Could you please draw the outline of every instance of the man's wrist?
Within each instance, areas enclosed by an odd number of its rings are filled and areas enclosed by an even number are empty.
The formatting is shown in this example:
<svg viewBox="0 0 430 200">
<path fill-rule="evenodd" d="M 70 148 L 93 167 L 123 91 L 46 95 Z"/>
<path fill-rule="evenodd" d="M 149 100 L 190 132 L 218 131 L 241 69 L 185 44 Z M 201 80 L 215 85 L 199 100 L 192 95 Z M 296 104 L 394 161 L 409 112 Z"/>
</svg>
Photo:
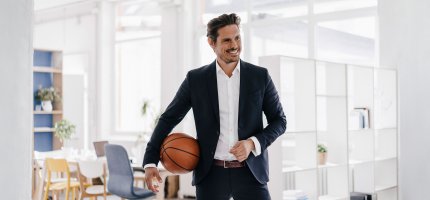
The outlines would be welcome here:
<svg viewBox="0 0 430 200">
<path fill-rule="evenodd" d="M 144 165 L 144 169 L 151 167 L 157 167 L 156 164 L 152 163 L 147 163 L 149 164 Z"/>
<path fill-rule="evenodd" d="M 250 145 L 251 146 L 251 150 L 255 150 L 255 146 L 254 141 L 250 138 L 248 138 L 247 141 Z"/>
<path fill-rule="evenodd" d="M 254 146 L 254 150 L 253 148 L 252 153 L 255 155 L 253 156 L 258 156 L 260 155 L 262 150 L 261 151 L 261 146 L 258 140 L 255 136 L 253 136 L 247 139 L 252 140 Z"/>
</svg>

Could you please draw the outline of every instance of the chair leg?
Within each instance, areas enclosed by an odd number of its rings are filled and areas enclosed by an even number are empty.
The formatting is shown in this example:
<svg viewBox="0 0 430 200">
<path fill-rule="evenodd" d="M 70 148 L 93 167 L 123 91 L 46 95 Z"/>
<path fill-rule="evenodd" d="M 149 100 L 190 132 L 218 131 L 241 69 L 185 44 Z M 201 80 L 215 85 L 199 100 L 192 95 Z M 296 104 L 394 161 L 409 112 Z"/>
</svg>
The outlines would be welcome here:
<svg viewBox="0 0 430 200">
<path fill-rule="evenodd" d="M 73 187 L 72 192 L 72 200 L 76 200 L 75 196 L 76 192 L 76 187 Z"/>
<path fill-rule="evenodd" d="M 50 182 L 49 181 L 46 185 L 46 187 L 44 189 L 45 192 L 43 200 L 48 200 L 49 190 L 50 186 Z M 42 182 L 42 186 L 43 188 L 43 184 Z"/>
<path fill-rule="evenodd" d="M 47 187 L 45 191 L 44 189 L 44 195 L 43 200 L 48 200 L 48 197 L 49 191 Z"/>
<path fill-rule="evenodd" d="M 69 200 L 69 195 L 70 189 L 68 188 L 66 188 L 65 200 Z"/>
</svg>

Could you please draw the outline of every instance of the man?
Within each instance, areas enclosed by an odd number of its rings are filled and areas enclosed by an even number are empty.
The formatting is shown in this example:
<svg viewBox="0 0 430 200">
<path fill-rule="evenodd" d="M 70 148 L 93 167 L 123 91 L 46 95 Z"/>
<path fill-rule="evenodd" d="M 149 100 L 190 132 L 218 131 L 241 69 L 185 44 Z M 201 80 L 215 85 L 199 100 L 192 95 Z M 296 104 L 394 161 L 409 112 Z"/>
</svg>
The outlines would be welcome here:
<svg viewBox="0 0 430 200">
<path fill-rule="evenodd" d="M 208 42 L 217 56 L 216 60 L 210 64 L 190 71 L 181 85 L 175 97 L 160 118 L 147 147 L 144 159 L 146 182 L 151 191 L 158 192 L 152 181 L 155 177 L 161 184 L 161 179 L 155 164 L 159 162 L 159 150 L 163 140 L 184 117 L 192 107 L 194 115 L 198 141 L 200 146 L 200 160 L 193 174 L 193 183 L 196 187 L 197 200 L 227 200 L 232 197 L 236 200 L 270 200 L 270 195 L 267 188 L 268 176 L 268 156 L 267 147 L 278 137 L 286 131 L 286 119 L 275 87 L 266 69 L 240 60 L 241 44 L 241 39 L 239 27 L 241 19 L 234 13 L 229 15 L 225 14 L 211 20 L 207 26 L 207 32 Z M 267 118 L 268 126 L 263 128 L 262 111 Z"/>
</svg>

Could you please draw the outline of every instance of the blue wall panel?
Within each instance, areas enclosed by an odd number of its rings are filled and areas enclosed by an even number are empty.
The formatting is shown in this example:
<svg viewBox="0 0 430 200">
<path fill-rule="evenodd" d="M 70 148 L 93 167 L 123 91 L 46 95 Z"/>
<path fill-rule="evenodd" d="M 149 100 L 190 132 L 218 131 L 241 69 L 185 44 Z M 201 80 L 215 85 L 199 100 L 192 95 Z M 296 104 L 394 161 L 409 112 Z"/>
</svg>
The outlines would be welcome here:
<svg viewBox="0 0 430 200">
<path fill-rule="evenodd" d="M 34 133 L 34 150 L 37 151 L 52 151 L 53 147 L 52 140 L 53 142 L 53 133 L 37 132 L 38 133 Z"/>
<path fill-rule="evenodd" d="M 52 52 L 46 51 L 36 51 L 38 50 L 34 51 L 33 62 L 33 66 L 51 66 L 52 60 Z"/>
<path fill-rule="evenodd" d="M 34 115 L 34 127 L 53 127 L 53 116 L 49 114 L 43 114 L 39 115 Z"/>
<path fill-rule="evenodd" d="M 34 72 L 33 75 L 33 81 L 34 107 L 41 104 L 40 100 L 36 100 L 37 91 L 40 87 L 45 88 L 53 86 L 53 77 L 52 73 L 48 73 Z M 34 150 L 39 151 L 49 151 L 53 150 L 53 133 L 49 132 L 35 132 L 34 135 Z M 41 51 L 35 50 L 33 58 L 33 66 L 44 67 L 51 67 L 52 63 L 52 52 L 46 51 Z M 34 127 L 53 127 L 53 114 L 35 114 L 34 117 Z"/>
</svg>

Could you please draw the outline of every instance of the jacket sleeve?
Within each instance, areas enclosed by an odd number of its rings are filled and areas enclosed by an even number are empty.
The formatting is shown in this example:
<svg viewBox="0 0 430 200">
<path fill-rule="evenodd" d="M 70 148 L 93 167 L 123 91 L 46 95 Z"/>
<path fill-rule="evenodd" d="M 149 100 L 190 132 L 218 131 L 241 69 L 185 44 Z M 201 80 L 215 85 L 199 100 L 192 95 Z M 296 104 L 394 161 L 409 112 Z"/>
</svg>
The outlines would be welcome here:
<svg viewBox="0 0 430 200">
<path fill-rule="evenodd" d="M 286 124 L 287 124 L 285 115 L 283 111 L 282 105 L 281 105 L 278 93 L 269 74 L 267 70 L 265 70 L 266 76 L 265 87 L 265 91 L 263 99 L 263 111 L 266 117 L 268 124 L 262 131 L 254 136 L 259 140 L 262 152 L 271 144 L 281 135 L 285 132 L 286 128 Z"/>
<path fill-rule="evenodd" d="M 150 140 L 147 145 L 145 155 L 144 154 L 143 166 L 150 163 L 158 164 L 160 157 L 160 148 L 163 141 L 176 125 L 181 122 L 191 107 L 191 102 L 189 80 L 189 72 L 185 79 L 182 83 L 174 98 L 164 112 L 160 117 L 158 122 L 154 130 Z"/>
</svg>

